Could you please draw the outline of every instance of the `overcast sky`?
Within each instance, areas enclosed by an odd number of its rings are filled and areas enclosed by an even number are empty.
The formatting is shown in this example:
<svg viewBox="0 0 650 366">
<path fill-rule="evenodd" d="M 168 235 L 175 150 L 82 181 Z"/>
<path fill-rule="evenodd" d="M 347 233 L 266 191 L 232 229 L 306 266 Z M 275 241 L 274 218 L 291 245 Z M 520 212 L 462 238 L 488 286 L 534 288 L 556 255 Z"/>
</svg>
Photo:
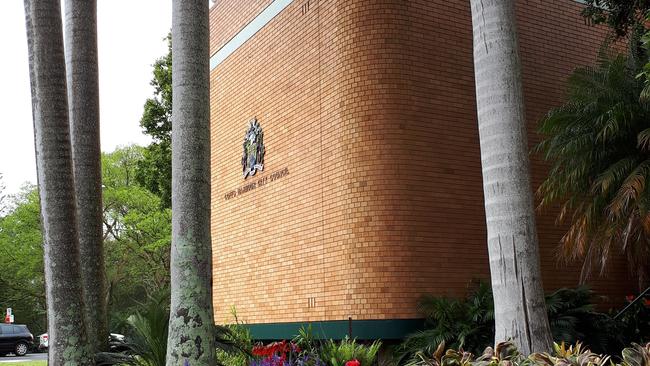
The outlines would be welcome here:
<svg viewBox="0 0 650 366">
<path fill-rule="evenodd" d="M 152 77 L 152 63 L 167 52 L 167 46 L 164 39 L 171 27 L 171 0 L 98 0 L 98 32 L 101 123 L 101 139 L 102 151 L 111 152 L 118 146 L 134 143 L 147 144 L 149 140 L 141 131 L 139 123 L 145 100 L 154 93 L 149 83 Z M 0 65 L 2 76 L 0 82 L 0 172 L 7 187 L 6 193 L 16 193 L 24 182 L 36 183 L 36 176 L 28 69 L 27 47 L 23 4 L 23 0 L 0 0 L 0 34 L 3 38 Z"/>
</svg>

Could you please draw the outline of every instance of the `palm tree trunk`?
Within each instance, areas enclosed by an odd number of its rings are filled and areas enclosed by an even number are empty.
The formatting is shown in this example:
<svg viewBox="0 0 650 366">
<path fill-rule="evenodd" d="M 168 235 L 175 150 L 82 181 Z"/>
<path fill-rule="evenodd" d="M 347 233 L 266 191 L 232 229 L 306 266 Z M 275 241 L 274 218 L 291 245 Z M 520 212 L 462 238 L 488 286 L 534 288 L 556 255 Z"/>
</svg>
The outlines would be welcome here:
<svg viewBox="0 0 650 366">
<path fill-rule="evenodd" d="M 95 352 L 107 350 L 108 343 L 107 314 L 104 300 L 106 291 L 103 246 L 101 161 L 99 111 L 99 94 L 97 44 L 96 0 L 66 0 L 66 38 L 67 50 L 66 57 L 69 111 L 78 223 L 79 223 L 79 239 L 82 281 L 85 307 L 85 321 L 89 341 Z"/>
<path fill-rule="evenodd" d="M 549 351 L 551 347 L 551 338 L 545 305 L 540 268 L 540 262 L 530 177 L 525 115 L 513 0 L 471 0 L 477 106 L 481 153 L 489 256 L 494 299 L 496 342 L 512 339 L 522 353 Z"/>
<path fill-rule="evenodd" d="M 214 347 L 212 294 L 210 218 L 210 164 L 209 95 L 209 53 L 208 2 L 203 0 L 174 0 L 172 14 L 172 85 L 173 89 L 172 132 L 172 237 L 171 260 L 171 303 L 167 358 L 167 366 L 183 365 L 187 362 L 191 365 L 214 365 Z"/>
<path fill-rule="evenodd" d="M 75 364 L 80 365 L 93 365 L 92 356 L 86 341 L 83 313 L 83 306 L 74 184 L 69 127 L 62 25 L 59 0 L 25 0 L 25 5 L 29 58 L 37 168 L 44 239 L 44 254 L 49 336 L 49 365 Z"/>
</svg>

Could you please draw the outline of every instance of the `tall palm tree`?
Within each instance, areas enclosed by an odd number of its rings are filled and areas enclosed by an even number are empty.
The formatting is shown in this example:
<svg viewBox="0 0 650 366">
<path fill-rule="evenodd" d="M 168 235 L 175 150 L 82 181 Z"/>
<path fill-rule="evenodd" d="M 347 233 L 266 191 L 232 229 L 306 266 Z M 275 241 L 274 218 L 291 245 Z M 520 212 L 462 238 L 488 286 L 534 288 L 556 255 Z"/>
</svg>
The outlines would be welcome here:
<svg viewBox="0 0 650 366">
<path fill-rule="evenodd" d="M 208 21 L 209 3 L 204 0 L 174 0 L 172 12 L 172 85 L 173 93 L 172 126 L 172 237 L 171 260 L 171 301 L 167 364 L 171 366 L 182 365 L 187 362 L 192 365 L 214 365 L 215 348 L 213 328 L 211 239 L 210 231 L 210 163 L 209 96 L 209 28 Z"/>
<path fill-rule="evenodd" d="M 561 240 L 563 258 L 583 260 L 582 281 L 595 271 L 604 272 L 610 256 L 617 252 L 626 254 L 630 267 L 638 277 L 640 291 L 647 287 L 650 280 L 650 187 L 647 182 L 650 177 L 650 104 L 643 96 L 644 81 L 637 77 L 643 66 L 633 53 L 627 57 L 622 55 L 614 56 L 603 53 L 596 66 L 577 69 L 569 79 L 568 99 L 565 104 L 550 111 L 540 124 L 540 132 L 546 136 L 537 148 L 552 165 L 550 173 L 537 192 L 542 198 L 541 207 L 558 203 L 562 206 L 557 220 L 570 222 L 569 228 Z"/>
<path fill-rule="evenodd" d="M 551 350 L 551 336 L 544 301 L 536 227 L 530 179 L 527 140 L 515 14 L 513 0 L 471 0 L 471 4 L 474 44 L 474 56 L 477 108 L 482 165 L 488 248 L 492 285 L 494 294 L 495 342 L 512 339 L 524 354 Z"/>
<path fill-rule="evenodd" d="M 65 35 L 67 47 L 66 57 L 69 112 L 79 232 L 82 280 L 85 308 L 85 321 L 89 342 L 96 352 L 106 349 L 108 341 L 105 274 L 103 248 L 101 163 L 99 112 L 99 84 L 98 80 L 96 0 L 66 0 L 66 30 Z"/>
<path fill-rule="evenodd" d="M 25 0 L 25 8 L 29 58 L 37 168 L 44 239 L 44 253 L 48 322 L 48 330 L 50 337 L 49 364 L 54 365 L 74 364 L 79 365 L 93 365 L 91 351 L 87 344 L 84 324 L 82 292 L 74 184 L 69 126 L 62 24 L 59 0 Z"/>
</svg>

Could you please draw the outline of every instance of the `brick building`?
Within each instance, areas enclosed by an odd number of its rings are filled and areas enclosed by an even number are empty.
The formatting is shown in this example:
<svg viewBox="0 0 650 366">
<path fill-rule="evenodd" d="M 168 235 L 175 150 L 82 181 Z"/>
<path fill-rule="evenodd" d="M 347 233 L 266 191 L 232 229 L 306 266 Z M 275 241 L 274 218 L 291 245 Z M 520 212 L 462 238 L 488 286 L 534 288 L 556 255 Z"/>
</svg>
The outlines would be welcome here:
<svg viewBox="0 0 650 366">
<path fill-rule="evenodd" d="M 301 321 L 313 323 L 314 328 L 333 338 L 348 333 L 364 338 L 397 338 L 417 324 L 416 300 L 425 293 L 463 297 L 472 279 L 489 279 L 473 75 L 471 18 L 468 0 L 217 0 L 211 11 L 212 233 L 213 237 L 215 321 L 231 322 L 230 308 L 234 305 L 240 318 L 251 325 L 254 335 L 261 338 L 288 338 Z M 562 102 L 566 78 L 576 66 L 592 64 L 607 30 L 586 25 L 580 14 L 581 5 L 571 0 L 518 0 L 517 9 L 530 146 L 537 142 L 536 123 L 548 110 Z M 547 291 L 578 284 L 579 267 L 559 264 L 555 254 L 563 229 L 554 225 L 555 211 L 538 214 L 544 285 Z M 635 287 L 622 260 L 612 262 L 607 277 L 593 280 L 591 286 L 610 303 L 617 303 Z M 265 149 L 264 170 L 244 179 L 242 171 L 243 140 L 253 117 L 261 125 Z M 533 156 L 533 185 L 539 185 L 545 174 L 545 166 Z"/>
</svg>

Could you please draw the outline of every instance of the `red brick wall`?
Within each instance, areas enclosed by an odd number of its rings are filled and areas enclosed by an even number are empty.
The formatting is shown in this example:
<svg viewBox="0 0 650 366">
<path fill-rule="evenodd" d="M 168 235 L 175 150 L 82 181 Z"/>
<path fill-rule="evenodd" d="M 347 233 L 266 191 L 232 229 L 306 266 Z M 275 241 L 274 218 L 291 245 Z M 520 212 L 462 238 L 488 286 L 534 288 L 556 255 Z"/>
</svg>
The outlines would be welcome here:
<svg viewBox="0 0 650 366">
<path fill-rule="evenodd" d="M 311 320 L 417 318 L 415 302 L 422 293 L 461 296 L 472 278 L 489 279 L 474 91 L 470 12 L 466 0 L 310 0 L 309 12 L 303 12 L 304 0 L 296 0 L 211 73 L 212 135 L 212 197 L 215 313 L 217 322 L 228 320 L 229 307 L 234 305 L 242 318 L 250 323 Z M 550 107 L 561 103 L 566 78 L 576 66 L 592 63 L 606 30 L 585 26 L 577 4 L 569 0 L 530 0 L 517 3 L 524 74 L 524 84 L 531 147 L 538 139 L 534 134 L 536 122 Z M 218 2 L 211 11 L 211 48 L 214 52 L 271 1 L 245 0 Z M 545 289 L 577 285 L 578 268 L 559 265 L 554 254 L 563 229 L 554 226 L 554 211 L 538 217 Z M 256 116 L 263 127 L 266 148 L 265 171 L 244 181 L 241 174 L 242 143 L 249 119 Z M 624 263 L 618 260 L 611 268 L 609 279 L 592 282 L 596 290 L 617 302 L 633 286 L 626 278 Z M 287 167 L 290 174 L 229 200 L 223 196 L 229 192 Z M 532 162 L 535 188 L 544 177 L 544 166 L 536 158 Z M 315 298 L 315 307 L 310 307 L 308 298 Z"/>
</svg>

